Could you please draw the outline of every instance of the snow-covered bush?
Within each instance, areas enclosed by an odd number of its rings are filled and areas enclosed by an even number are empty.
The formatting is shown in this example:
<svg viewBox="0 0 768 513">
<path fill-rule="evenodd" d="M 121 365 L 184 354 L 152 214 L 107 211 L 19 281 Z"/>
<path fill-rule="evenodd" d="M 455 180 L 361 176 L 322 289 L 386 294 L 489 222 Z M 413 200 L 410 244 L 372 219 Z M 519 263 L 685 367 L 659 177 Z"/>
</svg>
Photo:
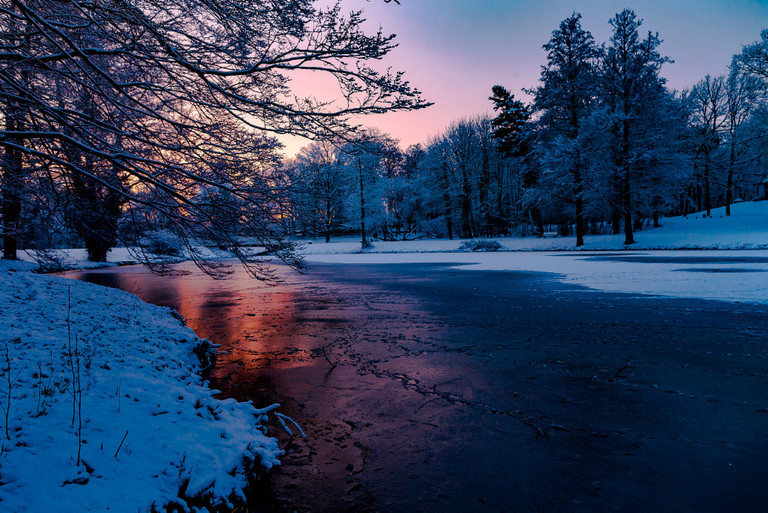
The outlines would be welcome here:
<svg viewBox="0 0 768 513">
<path fill-rule="evenodd" d="M 463 241 L 459 247 L 459 251 L 488 252 L 495 252 L 503 248 L 500 243 L 494 240 L 488 239 L 471 239 L 473 240 Z"/>
<path fill-rule="evenodd" d="M 162 230 L 148 234 L 145 236 L 142 242 L 144 247 L 147 252 L 157 255 L 168 256 L 181 256 L 183 249 L 182 243 L 175 234 L 168 230 Z"/>
</svg>

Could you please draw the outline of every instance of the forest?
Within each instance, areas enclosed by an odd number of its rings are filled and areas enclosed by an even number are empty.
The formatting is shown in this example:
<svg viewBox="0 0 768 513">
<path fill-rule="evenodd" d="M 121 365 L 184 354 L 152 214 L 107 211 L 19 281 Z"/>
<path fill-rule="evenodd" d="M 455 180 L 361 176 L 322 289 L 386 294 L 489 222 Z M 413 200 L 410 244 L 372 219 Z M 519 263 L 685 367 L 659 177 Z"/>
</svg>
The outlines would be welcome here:
<svg viewBox="0 0 768 513">
<path fill-rule="evenodd" d="M 500 84 L 488 91 L 489 113 L 457 120 L 428 142 L 404 148 L 388 134 L 359 125 L 361 115 L 430 107 L 400 72 L 379 72 L 365 62 L 378 60 L 394 48 L 393 35 L 363 33 L 361 12 L 343 15 L 339 5 L 322 10 L 309 1 L 277 0 L 278 7 L 261 8 L 262 2 L 221 3 L 186 0 L 171 6 L 162 1 L 77 3 L 34 0 L 2 2 L 0 38 L 1 174 L 3 258 L 16 259 L 18 250 L 35 250 L 39 256 L 58 248 L 85 247 L 92 261 L 105 261 L 108 250 L 119 245 L 133 248 L 151 264 L 150 254 L 187 252 L 193 260 L 206 265 L 200 246 L 228 248 L 247 263 L 251 257 L 240 249 L 245 243 L 262 246 L 292 264 L 302 265 L 293 249 L 297 240 L 359 235 L 363 249 L 377 240 L 405 240 L 428 237 L 473 238 L 575 234 L 577 247 L 591 234 L 623 232 L 626 244 L 633 244 L 635 231 L 658 225 L 664 217 L 706 211 L 736 202 L 768 198 L 768 30 L 738 52 L 722 75 L 706 76 L 686 91 L 669 90 L 662 69 L 671 58 L 660 53 L 660 35 L 642 30 L 642 20 L 629 8 L 611 18 L 610 41 L 596 42 L 577 12 L 560 23 L 544 46 L 547 56 L 538 82 L 517 97 Z M 337 82 L 344 101 L 333 103 L 292 94 L 288 78 L 299 72 L 328 75 Z M 280 134 L 305 135 L 311 142 L 292 159 L 282 155 Z"/>
<path fill-rule="evenodd" d="M 563 21 L 544 47 L 549 54 L 538 85 L 524 92 L 533 99 L 529 103 L 519 100 L 501 85 L 494 86 L 489 99 L 495 114 L 457 120 L 425 145 L 414 145 L 403 151 L 389 136 L 371 130 L 339 145 L 325 140 L 305 147 L 295 159 L 280 163 L 293 193 L 290 204 L 297 208 L 290 227 L 291 233 L 324 237 L 363 230 L 369 238 L 388 240 L 422 237 L 477 238 L 503 236 L 543 235 L 545 229 L 576 236 L 578 246 L 588 234 L 624 233 L 626 244 L 632 244 L 634 231 L 659 224 L 662 217 L 706 211 L 740 201 L 766 199 L 768 118 L 765 90 L 768 73 L 768 31 L 762 33 L 762 41 L 743 49 L 723 76 L 706 76 L 687 91 L 669 91 L 661 72 L 669 58 L 658 53 L 659 34 L 641 32 L 641 22 L 632 10 L 625 10 L 610 21 L 614 33 L 608 44 L 598 44 L 582 25 L 579 13 Z"/>
</svg>

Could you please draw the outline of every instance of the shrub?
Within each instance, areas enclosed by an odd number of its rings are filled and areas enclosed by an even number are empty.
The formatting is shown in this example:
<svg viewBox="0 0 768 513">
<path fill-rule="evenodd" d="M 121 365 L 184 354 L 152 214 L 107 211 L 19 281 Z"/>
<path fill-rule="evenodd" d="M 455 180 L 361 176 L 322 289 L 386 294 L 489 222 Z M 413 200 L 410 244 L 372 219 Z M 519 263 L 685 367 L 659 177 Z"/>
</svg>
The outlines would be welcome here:
<svg viewBox="0 0 768 513">
<path fill-rule="evenodd" d="M 176 257 L 181 256 L 183 248 L 181 242 L 175 234 L 168 230 L 162 230 L 148 234 L 145 238 L 143 242 L 146 251 L 155 255 L 172 256 Z"/>
<path fill-rule="evenodd" d="M 503 248 L 500 243 L 494 240 L 486 239 L 472 239 L 474 240 L 463 241 L 459 247 L 459 251 L 488 252 L 495 252 Z"/>
</svg>

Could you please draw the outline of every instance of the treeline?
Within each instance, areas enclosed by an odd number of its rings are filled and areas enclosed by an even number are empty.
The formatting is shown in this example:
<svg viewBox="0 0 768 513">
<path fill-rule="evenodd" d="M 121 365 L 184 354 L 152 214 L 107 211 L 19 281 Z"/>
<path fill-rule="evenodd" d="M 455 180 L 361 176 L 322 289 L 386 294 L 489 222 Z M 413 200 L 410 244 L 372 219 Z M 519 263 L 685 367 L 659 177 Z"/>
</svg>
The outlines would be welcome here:
<svg viewBox="0 0 768 513">
<path fill-rule="evenodd" d="M 659 52 L 661 41 L 657 33 L 641 33 L 641 20 L 628 8 L 609 20 L 614 33 L 606 44 L 597 44 L 576 13 L 561 23 L 544 46 L 548 56 L 537 87 L 526 91 L 533 100 L 526 105 L 500 85 L 491 90 L 495 117 L 483 116 L 457 121 L 424 146 L 413 146 L 402 152 L 388 136 L 369 132 L 340 144 L 316 143 L 304 149 L 293 161 L 283 163 L 283 173 L 291 187 L 292 213 L 285 216 L 288 233 L 326 237 L 363 230 L 371 237 L 389 240 L 419 236 L 478 237 L 543 233 L 547 226 L 555 227 L 561 235 L 576 234 L 576 245 L 582 245 L 586 234 L 623 232 L 626 244 L 634 242 L 634 232 L 650 224 L 657 226 L 661 217 L 706 211 L 725 205 L 729 215 L 732 202 L 764 196 L 768 172 L 768 107 L 766 92 L 768 81 L 768 31 L 763 31 L 762 40 L 741 50 L 724 76 L 704 77 L 688 91 L 670 91 L 661 72 L 668 58 Z"/>
<path fill-rule="evenodd" d="M 660 71 L 666 62 L 657 33 L 640 34 L 641 21 L 628 9 L 609 20 L 614 34 L 606 44 L 597 44 L 576 13 L 561 23 L 545 46 L 547 57 L 538 86 L 528 91 L 530 103 L 521 102 L 500 84 L 488 92 L 495 114 L 457 121 L 427 143 L 403 150 L 387 134 L 350 129 L 349 116 L 429 106 L 399 73 L 377 73 L 364 62 L 384 57 L 394 46 L 393 36 L 363 33 L 361 12 L 344 16 L 339 6 L 319 10 L 311 0 L 240 3 L 234 10 L 227 3 L 186 0 L 172 4 L 161 0 L 75 3 L 52 0 L 18 0 L 0 10 L 0 228 L 4 259 L 17 258 L 17 249 L 32 249 L 42 256 L 49 248 L 86 247 L 91 260 L 101 261 L 116 244 L 139 248 L 137 255 L 152 264 L 157 253 L 185 248 L 198 263 L 205 264 L 204 244 L 232 248 L 243 261 L 259 264 L 239 249 L 243 235 L 298 266 L 301 262 L 284 239 L 359 234 L 362 242 L 428 237 L 463 238 L 539 234 L 554 226 L 562 235 L 575 232 L 578 246 L 589 233 L 623 232 L 629 244 L 636 230 L 665 216 L 705 210 L 765 194 L 768 140 L 768 31 L 734 57 L 727 74 L 704 78 L 688 91 L 670 92 Z M 340 101 L 299 98 L 289 90 L 290 74 L 305 69 L 328 76 L 339 83 Z M 308 136 L 316 141 L 291 160 L 281 159 L 276 133 Z"/>
</svg>

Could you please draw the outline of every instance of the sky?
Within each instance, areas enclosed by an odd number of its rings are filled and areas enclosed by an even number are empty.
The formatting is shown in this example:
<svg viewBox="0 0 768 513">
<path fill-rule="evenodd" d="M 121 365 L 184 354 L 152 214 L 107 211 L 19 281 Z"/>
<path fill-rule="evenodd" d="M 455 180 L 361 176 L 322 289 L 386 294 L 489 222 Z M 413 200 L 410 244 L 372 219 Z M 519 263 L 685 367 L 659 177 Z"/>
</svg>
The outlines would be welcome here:
<svg viewBox="0 0 768 513">
<path fill-rule="evenodd" d="M 371 32 L 382 26 L 385 33 L 397 34 L 398 47 L 385 58 L 382 64 L 405 72 L 405 77 L 434 106 L 418 111 L 371 116 L 361 120 L 365 125 L 377 128 L 399 140 L 402 147 L 417 143 L 424 143 L 441 132 L 453 122 L 466 117 L 493 112 L 489 98 L 493 84 L 503 85 L 519 98 L 528 99 L 522 90 L 537 84 L 547 54 L 542 48 L 561 21 L 576 11 L 582 14 L 582 27 L 591 32 L 598 43 L 608 42 L 611 32 L 608 20 L 626 7 L 633 8 L 643 23 L 640 30 L 658 32 L 662 41 L 660 52 L 674 60 L 663 67 L 662 74 L 674 90 L 690 87 L 707 74 L 714 75 L 725 73 L 733 55 L 740 52 L 742 47 L 759 39 L 761 30 L 768 28 L 768 0 L 644 0 L 633 6 L 624 1 L 600 0 L 400 0 L 400 5 L 382 0 L 342 0 L 343 10 L 363 10 Z M 307 140 L 285 139 L 287 155 L 293 155 Z"/>
</svg>

